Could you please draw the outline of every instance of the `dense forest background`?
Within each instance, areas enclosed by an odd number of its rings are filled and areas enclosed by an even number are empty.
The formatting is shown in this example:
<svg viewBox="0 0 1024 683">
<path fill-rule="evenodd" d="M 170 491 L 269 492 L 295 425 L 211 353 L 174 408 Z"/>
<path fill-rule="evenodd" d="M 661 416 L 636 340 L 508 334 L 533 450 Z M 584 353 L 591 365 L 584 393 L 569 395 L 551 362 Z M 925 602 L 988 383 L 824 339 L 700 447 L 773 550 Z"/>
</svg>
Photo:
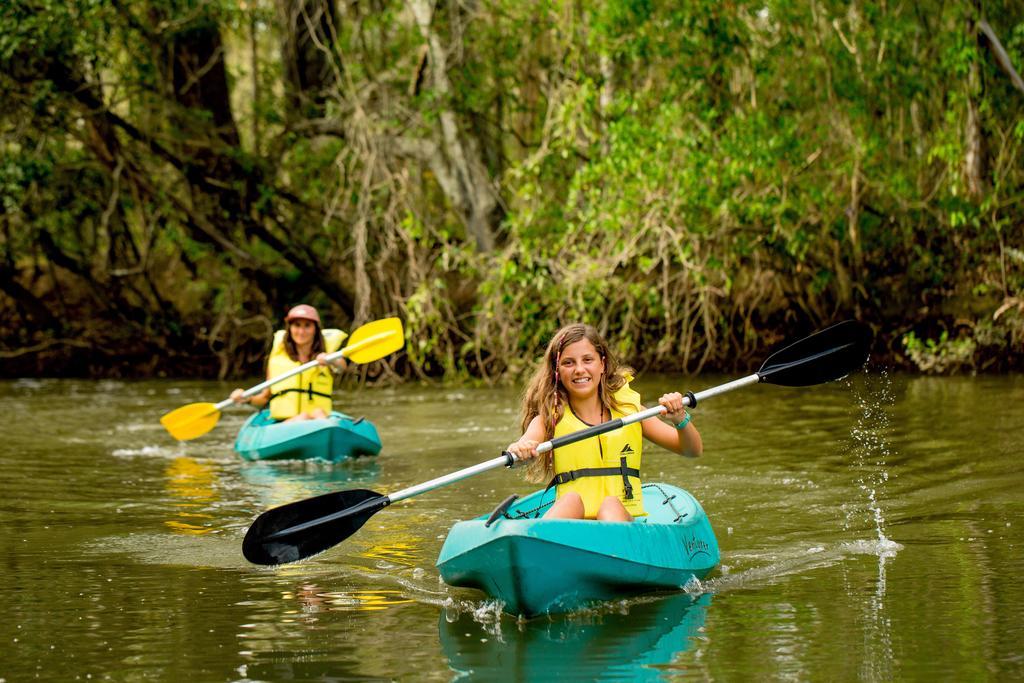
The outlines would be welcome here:
<svg viewBox="0 0 1024 683">
<path fill-rule="evenodd" d="M 400 315 L 408 338 L 405 352 L 371 368 L 372 378 L 432 377 L 497 379 L 520 376 L 557 326 L 576 319 L 595 323 L 637 368 L 680 372 L 748 370 L 771 346 L 843 318 L 860 317 L 878 331 L 877 359 L 926 372 L 1020 371 L 1024 363 L 1024 3 L 994 0 L 947 2 L 616 0 L 593 2 L 481 0 L 7 0 L 0 13 L 0 376 L 255 376 L 285 308 L 300 301 L 317 305 L 330 325 L 348 328 L 383 316 Z"/>
</svg>

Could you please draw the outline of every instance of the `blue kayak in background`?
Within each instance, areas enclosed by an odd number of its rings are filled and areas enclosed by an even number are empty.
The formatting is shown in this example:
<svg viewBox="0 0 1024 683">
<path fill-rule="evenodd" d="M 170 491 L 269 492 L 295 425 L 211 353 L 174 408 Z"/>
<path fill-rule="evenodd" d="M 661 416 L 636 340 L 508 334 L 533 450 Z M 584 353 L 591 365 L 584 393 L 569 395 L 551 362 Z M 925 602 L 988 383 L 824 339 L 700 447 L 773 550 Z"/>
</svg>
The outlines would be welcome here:
<svg viewBox="0 0 1024 683">
<path fill-rule="evenodd" d="M 240 429 L 234 448 L 245 460 L 319 459 L 334 462 L 358 456 L 373 456 L 380 452 L 382 445 L 376 429 L 373 424 L 362 418 L 354 418 L 336 411 L 327 418 L 292 422 L 278 422 L 271 418 L 269 410 L 263 410 L 248 418 Z"/>
<path fill-rule="evenodd" d="M 506 612 L 524 617 L 574 611 L 590 603 L 627 597 L 648 591 L 680 589 L 693 580 L 705 578 L 719 563 L 718 543 L 705 512 L 693 496 L 676 486 L 651 482 L 642 488 L 647 515 L 632 522 L 602 522 L 590 520 L 546 520 L 539 517 L 554 500 L 555 491 L 538 491 L 514 503 L 488 526 L 488 515 L 454 525 L 441 550 L 437 563 L 442 579 L 451 586 L 479 588 L 490 597 L 501 601 Z"/>
</svg>

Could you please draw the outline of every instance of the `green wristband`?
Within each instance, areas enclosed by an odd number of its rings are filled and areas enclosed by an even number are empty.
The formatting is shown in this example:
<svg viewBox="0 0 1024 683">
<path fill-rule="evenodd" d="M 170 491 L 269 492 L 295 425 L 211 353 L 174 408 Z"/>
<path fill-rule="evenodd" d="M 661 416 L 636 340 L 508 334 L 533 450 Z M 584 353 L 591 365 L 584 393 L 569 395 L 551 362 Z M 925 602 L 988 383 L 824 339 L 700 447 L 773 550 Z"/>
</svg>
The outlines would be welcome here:
<svg viewBox="0 0 1024 683">
<path fill-rule="evenodd" d="M 687 416 L 683 420 L 676 425 L 676 430 L 681 430 L 685 428 L 690 422 L 692 417 L 688 412 L 684 410 L 684 414 Z"/>
</svg>

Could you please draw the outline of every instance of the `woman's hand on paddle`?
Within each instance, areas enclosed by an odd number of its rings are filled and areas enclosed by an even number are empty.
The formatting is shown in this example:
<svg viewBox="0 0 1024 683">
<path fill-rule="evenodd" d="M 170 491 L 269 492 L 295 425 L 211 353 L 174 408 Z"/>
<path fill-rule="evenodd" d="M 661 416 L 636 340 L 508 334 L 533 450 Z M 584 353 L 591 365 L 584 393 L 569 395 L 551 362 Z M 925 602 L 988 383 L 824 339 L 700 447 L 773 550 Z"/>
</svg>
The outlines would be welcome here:
<svg viewBox="0 0 1024 683">
<path fill-rule="evenodd" d="M 533 417 L 526 429 L 520 438 L 509 445 L 506 451 L 515 455 L 518 460 L 523 461 L 534 459 L 538 456 L 537 448 L 540 443 L 540 439 L 544 437 L 544 425 L 539 415 Z"/>
<path fill-rule="evenodd" d="M 315 359 L 319 364 L 333 369 L 337 371 L 342 371 L 348 366 L 344 358 L 338 358 L 336 362 L 327 359 L 328 354 L 322 352 L 317 355 Z"/>
<path fill-rule="evenodd" d="M 645 419 L 642 423 L 644 437 L 670 451 L 678 453 L 687 457 L 697 457 L 703 453 L 703 445 L 699 432 L 691 419 L 687 417 L 683 395 L 677 392 L 672 392 L 661 396 L 658 404 L 666 409 L 664 416 L 671 424 L 667 424 L 656 418 Z"/>
<path fill-rule="evenodd" d="M 250 404 L 257 408 L 265 406 L 270 397 L 270 390 L 266 389 L 258 394 L 246 398 L 244 389 L 239 388 L 232 391 L 229 398 L 237 404 Z"/>
<path fill-rule="evenodd" d="M 678 392 L 673 392 L 662 395 L 659 400 L 659 404 L 666 408 L 665 416 L 672 424 L 677 424 L 684 420 L 686 416 L 685 406 L 683 402 L 683 395 Z"/>
<path fill-rule="evenodd" d="M 532 459 L 538 456 L 537 449 L 539 442 L 534 440 L 526 439 L 521 439 L 508 446 L 506 450 L 516 456 L 518 460 L 527 460 Z"/>
</svg>

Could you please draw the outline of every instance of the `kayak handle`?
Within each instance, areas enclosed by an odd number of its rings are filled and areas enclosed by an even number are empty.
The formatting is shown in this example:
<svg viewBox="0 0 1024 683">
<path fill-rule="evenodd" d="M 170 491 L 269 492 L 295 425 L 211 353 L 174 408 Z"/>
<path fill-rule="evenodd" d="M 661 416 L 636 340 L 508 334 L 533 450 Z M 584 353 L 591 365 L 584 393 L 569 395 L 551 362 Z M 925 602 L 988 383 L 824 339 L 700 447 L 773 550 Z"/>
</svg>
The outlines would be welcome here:
<svg viewBox="0 0 1024 683">
<path fill-rule="evenodd" d="M 491 526 L 498 518 L 505 514 L 508 508 L 519 498 L 519 494 L 512 494 L 506 498 L 503 502 L 498 505 L 488 518 L 484 525 L 486 529 Z"/>
</svg>

